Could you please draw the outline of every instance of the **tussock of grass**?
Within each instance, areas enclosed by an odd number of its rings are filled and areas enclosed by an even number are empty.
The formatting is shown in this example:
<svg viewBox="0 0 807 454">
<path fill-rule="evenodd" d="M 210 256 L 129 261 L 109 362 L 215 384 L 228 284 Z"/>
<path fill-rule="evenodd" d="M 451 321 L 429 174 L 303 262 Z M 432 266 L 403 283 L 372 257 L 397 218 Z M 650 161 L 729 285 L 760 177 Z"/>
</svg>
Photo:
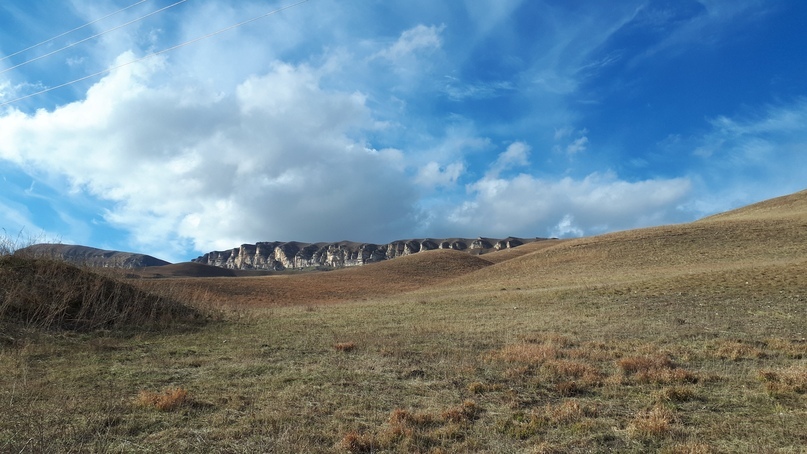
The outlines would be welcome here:
<svg viewBox="0 0 807 454">
<path fill-rule="evenodd" d="M 671 384 L 674 383 L 694 383 L 698 381 L 699 377 L 694 373 L 677 367 L 669 356 L 664 354 L 660 354 L 653 356 L 629 357 L 618 360 L 617 365 L 626 375 L 632 377 L 637 383 Z"/>
<path fill-rule="evenodd" d="M 759 377 L 764 384 L 766 389 L 773 394 L 783 394 L 788 393 L 807 394 L 807 366 L 801 365 L 795 365 L 787 368 L 759 370 Z"/>
<path fill-rule="evenodd" d="M 341 352 L 350 352 L 355 350 L 357 345 L 353 342 L 342 342 L 334 344 L 334 349 Z"/>
<path fill-rule="evenodd" d="M 136 405 L 147 408 L 152 408 L 164 412 L 171 411 L 185 404 L 188 400 L 188 391 L 181 387 L 167 388 L 161 392 L 155 392 L 143 390 L 138 395 L 135 401 Z"/>
<path fill-rule="evenodd" d="M 676 417 L 673 411 L 662 405 L 657 405 L 649 410 L 645 410 L 638 412 L 627 428 L 628 435 L 634 438 L 644 440 L 654 440 L 666 437 L 671 433 Z"/>
</svg>

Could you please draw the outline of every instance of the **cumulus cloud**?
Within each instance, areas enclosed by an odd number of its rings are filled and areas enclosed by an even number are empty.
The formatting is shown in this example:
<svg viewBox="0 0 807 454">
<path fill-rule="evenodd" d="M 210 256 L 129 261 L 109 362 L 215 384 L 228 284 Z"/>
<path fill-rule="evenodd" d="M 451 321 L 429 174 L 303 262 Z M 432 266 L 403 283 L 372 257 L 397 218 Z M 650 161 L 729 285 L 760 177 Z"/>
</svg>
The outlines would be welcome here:
<svg viewBox="0 0 807 454">
<path fill-rule="evenodd" d="M 468 235 L 515 236 L 546 236 L 565 237 L 597 234 L 609 231 L 641 227 L 681 221 L 692 216 L 682 208 L 692 194 L 693 184 L 688 178 L 652 179 L 631 182 L 620 179 L 614 172 L 594 172 L 580 179 L 569 177 L 554 179 L 542 179 L 524 172 L 511 177 L 503 177 L 495 170 L 505 163 L 523 163 L 529 150 L 528 144 L 517 142 L 501 153 L 485 176 L 466 186 L 469 198 L 447 212 L 443 218 L 435 221 L 435 230 L 458 232 Z"/>
<path fill-rule="evenodd" d="M 371 150 L 353 136 L 355 132 L 374 125 L 363 94 L 322 90 L 317 73 L 309 67 L 276 62 L 266 74 L 248 78 L 229 96 L 197 88 L 152 84 L 152 75 L 163 65 L 159 59 L 119 69 L 92 86 L 86 98 L 53 110 L 26 114 L 16 110 L 0 119 L 0 157 L 24 166 L 31 166 L 67 176 L 74 191 L 84 191 L 115 204 L 105 215 L 107 221 L 132 233 L 138 244 L 153 246 L 188 239 L 196 250 L 229 248 L 240 243 L 274 239 L 312 241 L 350 239 L 383 242 L 412 219 L 415 193 L 396 161 L 397 154 Z"/>
<path fill-rule="evenodd" d="M 613 172 L 591 174 L 582 179 L 568 177 L 557 180 L 542 179 L 526 174 L 521 174 L 509 179 L 486 177 L 468 186 L 468 190 L 473 195 L 473 199 L 459 207 L 448 217 L 448 223 L 455 229 L 466 232 L 483 230 L 490 235 L 503 236 L 510 235 L 533 236 L 575 236 L 596 234 L 608 231 L 640 227 L 678 221 L 682 215 L 678 207 L 690 194 L 692 184 L 687 178 L 630 182 L 619 179 Z"/>
</svg>

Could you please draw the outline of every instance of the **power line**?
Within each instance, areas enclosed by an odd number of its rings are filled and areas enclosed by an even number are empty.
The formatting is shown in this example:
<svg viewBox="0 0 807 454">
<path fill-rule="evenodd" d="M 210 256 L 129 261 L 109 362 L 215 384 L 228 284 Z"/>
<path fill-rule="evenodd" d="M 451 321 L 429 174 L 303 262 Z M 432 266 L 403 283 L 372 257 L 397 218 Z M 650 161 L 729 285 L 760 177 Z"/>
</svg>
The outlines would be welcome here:
<svg viewBox="0 0 807 454">
<path fill-rule="evenodd" d="M 102 17 L 94 20 L 78 27 L 72 29 L 53 37 L 13 53 L 0 58 L 0 62 L 41 46 L 69 34 L 87 27 L 110 17 L 125 11 L 133 7 L 148 1 L 149 0 L 140 0 L 140 1 Z"/>
<path fill-rule="evenodd" d="M 33 58 L 11 67 L 1 70 L 0 69 L 0 74 L 2 74 L 33 62 L 50 56 L 75 46 L 117 30 L 137 22 L 188 1 L 189 0 L 180 0 L 180 1 L 150 13 L 146 15 L 107 30 L 81 40 L 40 56 Z"/>
<path fill-rule="evenodd" d="M 179 44 L 112 67 L 103 70 L 59 85 L 55 86 L 8 101 L 0 103 L 0 107 L 2 107 L 42 94 L 62 88 L 105 74 L 109 73 L 115 70 L 180 48 L 245 25 L 300 5 L 310 0 L 301 0 L 301 1 L 282 7 L 261 15 L 191 40 Z"/>
</svg>

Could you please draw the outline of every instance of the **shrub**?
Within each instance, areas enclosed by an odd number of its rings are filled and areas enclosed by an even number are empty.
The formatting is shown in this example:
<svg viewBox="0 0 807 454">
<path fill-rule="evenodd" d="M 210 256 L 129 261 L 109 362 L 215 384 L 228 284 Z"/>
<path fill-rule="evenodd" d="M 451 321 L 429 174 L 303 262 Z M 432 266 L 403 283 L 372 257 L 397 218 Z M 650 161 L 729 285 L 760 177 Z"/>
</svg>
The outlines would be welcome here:
<svg viewBox="0 0 807 454">
<path fill-rule="evenodd" d="M 629 434 L 632 438 L 648 440 L 649 439 L 656 439 L 666 437 L 670 432 L 675 419 L 674 413 L 669 409 L 661 405 L 655 405 L 652 409 L 639 412 L 627 428 Z"/>
<path fill-rule="evenodd" d="M 698 376 L 691 372 L 677 367 L 668 355 L 655 355 L 657 356 L 629 357 L 620 359 L 617 363 L 618 367 L 627 375 L 633 376 L 637 382 L 642 383 L 667 384 L 674 383 L 696 383 L 698 380 Z"/>
<path fill-rule="evenodd" d="M 340 342 L 342 343 L 338 343 L 334 344 L 334 348 L 338 351 L 343 352 L 350 352 L 356 349 L 356 344 L 352 342 Z"/>
<path fill-rule="evenodd" d="M 187 391 L 180 386 L 175 388 L 169 388 L 159 393 L 144 390 L 139 393 L 136 399 L 136 405 L 143 407 L 152 408 L 165 412 L 173 410 L 186 403 L 188 396 Z"/>
<path fill-rule="evenodd" d="M 337 447 L 351 454 L 361 454 L 374 452 L 376 445 L 373 437 L 353 431 L 347 433 L 338 444 Z"/>
<path fill-rule="evenodd" d="M 493 357 L 510 363 L 518 363 L 539 364 L 547 360 L 559 358 L 561 354 L 557 348 L 551 345 L 536 344 L 530 343 L 522 343 L 518 344 L 512 344 L 504 346 L 501 350 L 493 354 Z"/>
<path fill-rule="evenodd" d="M 462 405 L 457 407 L 446 410 L 441 413 L 441 416 L 443 420 L 456 423 L 472 421 L 476 418 L 480 410 L 475 401 L 471 400 L 466 400 Z"/>
<path fill-rule="evenodd" d="M 798 366 L 793 366 L 786 369 L 771 370 L 773 369 L 760 370 L 758 375 L 760 379 L 765 385 L 766 389 L 771 393 L 779 394 L 788 393 L 792 393 L 803 394 L 807 393 L 807 368 Z"/>
</svg>

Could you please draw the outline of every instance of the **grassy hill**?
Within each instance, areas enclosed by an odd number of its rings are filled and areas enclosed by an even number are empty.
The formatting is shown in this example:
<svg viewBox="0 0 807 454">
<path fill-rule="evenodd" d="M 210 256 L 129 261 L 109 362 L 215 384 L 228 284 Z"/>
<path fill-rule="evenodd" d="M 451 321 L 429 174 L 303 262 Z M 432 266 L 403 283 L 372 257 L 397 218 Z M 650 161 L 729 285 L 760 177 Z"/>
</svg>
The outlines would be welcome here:
<svg viewBox="0 0 807 454">
<path fill-rule="evenodd" d="M 0 400 L 6 405 L 0 416 L 0 451 L 175 452 L 661 452 L 672 453 L 805 452 L 807 426 L 807 191 L 693 222 L 569 240 L 548 240 L 478 257 L 447 251 L 435 251 L 366 266 L 323 273 L 275 276 L 132 279 L 133 286 L 217 305 L 226 319 L 192 331 L 118 335 L 114 329 L 93 333 L 45 333 L 3 341 L 0 353 Z"/>
<path fill-rule="evenodd" d="M 326 272 L 290 274 L 281 274 L 269 277 L 243 277 L 235 280 L 226 278 L 210 279 L 172 279 L 169 285 L 205 292 L 209 300 L 229 305 L 255 307 L 270 305 L 310 305 L 368 299 L 398 294 L 415 290 L 489 266 L 491 263 L 484 258 L 453 250 L 433 250 L 359 267 L 344 268 Z M 147 288 L 159 287 L 165 283 L 143 282 L 139 284 Z"/>
</svg>

